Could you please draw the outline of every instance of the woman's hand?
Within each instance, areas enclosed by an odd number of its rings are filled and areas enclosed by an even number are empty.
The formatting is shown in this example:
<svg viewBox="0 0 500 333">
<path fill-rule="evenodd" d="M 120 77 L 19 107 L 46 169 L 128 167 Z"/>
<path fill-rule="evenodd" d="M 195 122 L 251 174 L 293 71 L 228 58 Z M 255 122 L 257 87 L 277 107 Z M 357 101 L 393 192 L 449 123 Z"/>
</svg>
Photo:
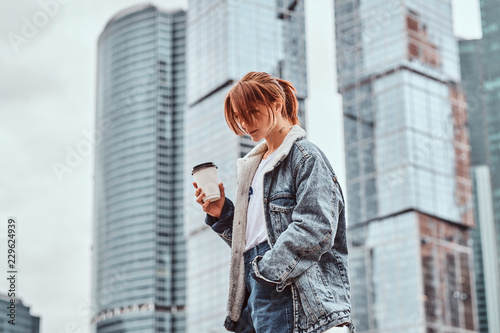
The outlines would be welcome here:
<svg viewBox="0 0 500 333">
<path fill-rule="evenodd" d="M 225 196 L 224 187 L 222 182 L 218 184 L 221 196 L 221 198 L 217 200 L 212 202 L 209 200 L 203 202 L 203 198 L 205 197 L 205 193 L 202 193 L 202 189 L 198 187 L 196 182 L 193 182 L 193 186 L 194 186 L 196 190 L 195 192 L 196 200 L 202 207 L 204 212 L 216 218 L 219 218 L 221 214 L 223 206 L 225 202 Z"/>
</svg>

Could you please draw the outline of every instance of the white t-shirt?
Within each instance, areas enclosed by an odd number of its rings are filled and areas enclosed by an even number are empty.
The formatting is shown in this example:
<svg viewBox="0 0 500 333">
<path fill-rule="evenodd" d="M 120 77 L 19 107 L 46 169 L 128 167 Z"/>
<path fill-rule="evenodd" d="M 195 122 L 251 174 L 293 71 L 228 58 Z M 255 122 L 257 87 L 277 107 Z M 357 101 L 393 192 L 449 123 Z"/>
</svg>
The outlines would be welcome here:
<svg viewBox="0 0 500 333">
<path fill-rule="evenodd" d="M 264 211 L 263 192 L 263 171 L 267 169 L 272 162 L 276 151 L 272 152 L 266 159 L 262 159 L 255 174 L 249 191 L 249 203 L 247 213 L 246 244 L 245 252 L 258 244 L 267 240 L 267 235 Z"/>
</svg>

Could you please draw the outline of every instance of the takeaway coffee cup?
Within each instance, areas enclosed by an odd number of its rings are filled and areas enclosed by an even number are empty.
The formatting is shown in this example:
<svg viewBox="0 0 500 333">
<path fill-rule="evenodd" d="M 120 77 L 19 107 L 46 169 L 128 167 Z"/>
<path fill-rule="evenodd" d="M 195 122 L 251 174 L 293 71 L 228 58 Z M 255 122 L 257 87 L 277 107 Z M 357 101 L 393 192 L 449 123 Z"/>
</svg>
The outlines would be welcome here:
<svg viewBox="0 0 500 333">
<path fill-rule="evenodd" d="M 192 175 L 193 175 L 198 187 L 201 188 L 203 193 L 205 193 L 205 197 L 203 199 L 204 202 L 208 200 L 212 202 L 217 200 L 221 197 L 219 188 L 218 183 L 219 183 L 217 173 L 217 166 L 211 162 L 207 162 L 194 166 L 192 171 Z"/>
</svg>

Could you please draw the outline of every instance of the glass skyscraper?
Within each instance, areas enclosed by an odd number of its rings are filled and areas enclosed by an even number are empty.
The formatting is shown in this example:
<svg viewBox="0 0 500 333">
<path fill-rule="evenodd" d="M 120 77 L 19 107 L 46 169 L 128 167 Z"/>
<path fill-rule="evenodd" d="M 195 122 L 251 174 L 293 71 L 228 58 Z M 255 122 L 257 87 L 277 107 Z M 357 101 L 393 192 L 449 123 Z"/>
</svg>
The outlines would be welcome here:
<svg viewBox="0 0 500 333">
<path fill-rule="evenodd" d="M 478 329 L 480 333 L 500 332 L 500 322 L 497 314 L 500 313 L 500 307 L 498 303 L 500 299 L 500 277 L 498 273 L 496 244 L 491 187 L 491 178 L 489 166 L 489 153 L 487 141 L 488 133 L 486 107 L 484 89 L 484 73 L 481 58 L 481 40 L 459 40 L 460 59 L 462 82 L 466 96 L 468 116 L 468 126 L 471 150 L 472 177 L 474 181 L 474 212 L 476 225 L 472 232 L 474 253 L 474 263 L 478 316 Z"/>
<path fill-rule="evenodd" d="M 481 235 L 483 231 L 488 235 L 494 235 L 494 230 L 486 230 L 488 222 L 483 220 L 479 217 L 478 203 L 484 201 L 486 193 L 476 191 L 481 184 L 481 178 L 474 177 L 474 167 L 480 167 L 484 166 L 483 172 L 489 172 L 487 165 L 488 154 L 487 147 L 486 115 L 484 95 L 482 90 L 483 84 L 483 73 L 481 61 L 481 40 L 466 40 L 460 39 L 458 43 L 459 47 L 460 62 L 462 85 L 466 96 L 468 119 L 468 130 L 471 149 L 471 153 L 470 157 L 472 166 L 471 175 L 474 181 L 474 216 L 476 224 L 471 234 L 473 239 L 474 259 L 474 266 L 478 319 L 478 331 L 481 333 L 488 333 L 488 313 L 486 298 L 493 296 L 487 292 L 485 286 L 485 278 L 494 278 L 494 276 L 486 276 L 485 271 L 488 267 L 486 258 L 493 254 L 483 251 L 483 246 L 487 240 L 481 240 Z M 478 197 L 482 195 L 481 201 Z M 491 189 L 489 195 L 491 198 Z"/>
<path fill-rule="evenodd" d="M 462 78 L 462 85 L 466 96 L 468 119 L 468 126 L 471 151 L 470 159 L 473 166 L 480 165 L 489 165 L 489 154 L 487 141 L 488 139 L 488 129 L 484 88 L 484 71 L 481 60 L 481 39 L 467 40 L 460 39 L 458 42 L 459 48 L 461 76 Z"/>
<path fill-rule="evenodd" d="M 500 73 L 499 66 L 495 61 L 500 60 L 496 51 L 500 46 L 500 39 L 498 35 L 497 15 L 500 10 L 500 2 L 481 2 L 483 21 L 483 39 L 459 41 L 462 80 L 466 96 L 468 108 L 468 127 L 470 136 L 471 152 L 471 162 L 474 167 L 472 173 L 474 180 L 474 202 L 476 225 L 473 231 L 476 281 L 478 306 L 478 327 L 480 333 L 500 332 L 500 267 L 498 259 L 500 242 L 499 233 L 499 218 L 495 219 L 494 208 L 499 205 L 494 199 L 495 184 L 499 185 L 498 176 L 491 173 L 493 167 L 498 171 L 499 152 L 498 147 L 498 132 L 500 128 L 498 113 L 500 102 L 498 96 L 500 89 L 495 88 L 495 82 L 499 83 Z"/>
<path fill-rule="evenodd" d="M 360 332 L 423 333 L 476 332 L 475 296 L 472 273 L 472 249 L 470 245 L 470 229 L 474 224 L 472 205 L 472 185 L 469 173 L 470 153 L 466 127 L 467 113 L 461 85 L 457 44 L 453 33 L 451 0 L 335 0 L 338 86 L 343 98 L 349 232 L 351 245 L 350 260 L 354 322 Z"/>
<path fill-rule="evenodd" d="M 185 196 L 185 215 L 188 255 L 187 332 L 191 333 L 224 331 L 223 324 L 226 314 L 230 249 L 204 222 L 204 214 L 195 200 L 190 172 L 193 165 L 212 160 L 218 167 L 218 174 L 226 189 L 226 196 L 235 200 L 236 188 L 236 159 L 247 153 L 255 144 L 247 137 L 237 137 L 227 127 L 223 113 L 224 97 L 234 83 L 250 71 L 264 71 L 292 82 L 297 89 L 300 108 L 300 121 L 305 127 L 304 102 L 307 92 L 304 24 L 304 2 L 295 0 L 270 1 L 266 0 L 190 0 L 187 23 L 188 84 L 187 107 L 185 122 L 185 186 L 187 190 Z"/>
<path fill-rule="evenodd" d="M 0 309 L 2 309 L 2 314 L 0 317 L 0 332 L 5 333 L 39 333 L 40 329 L 40 317 L 30 314 L 30 308 L 23 303 L 21 299 L 17 298 L 15 301 L 15 319 L 9 316 L 10 297 L 8 295 L 0 293 Z M 10 320 L 13 323 L 9 323 Z"/>
<path fill-rule="evenodd" d="M 95 140 L 95 173 L 92 295 L 93 305 L 92 330 L 99 333 L 124 332 L 185 332 L 186 254 L 183 224 L 183 131 L 183 122 L 185 107 L 185 55 L 186 13 L 181 10 L 166 11 L 151 5 L 141 5 L 123 10 L 109 20 L 98 41 L 97 93 Z"/>
<path fill-rule="evenodd" d="M 495 230 L 496 228 L 497 260 L 498 269 L 500 272 L 500 111 L 500 25 L 499 21 L 500 13 L 500 1 L 496 0 L 479 0 L 480 6 L 482 25 L 481 57 L 484 70 L 484 88 L 487 119 L 487 139 L 489 158 L 489 165 L 491 177 L 491 182 Z"/>
<path fill-rule="evenodd" d="M 472 168 L 472 175 L 474 182 L 474 202 L 476 225 L 473 231 L 474 247 L 474 256 L 477 296 L 478 320 L 478 325 L 479 333 L 489 333 L 500 332 L 500 273 L 498 269 L 496 256 L 497 248 L 493 211 L 493 206 L 491 186 L 491 176 L 489 167 L 486 165 L 480 165 Z"/>
</svg>

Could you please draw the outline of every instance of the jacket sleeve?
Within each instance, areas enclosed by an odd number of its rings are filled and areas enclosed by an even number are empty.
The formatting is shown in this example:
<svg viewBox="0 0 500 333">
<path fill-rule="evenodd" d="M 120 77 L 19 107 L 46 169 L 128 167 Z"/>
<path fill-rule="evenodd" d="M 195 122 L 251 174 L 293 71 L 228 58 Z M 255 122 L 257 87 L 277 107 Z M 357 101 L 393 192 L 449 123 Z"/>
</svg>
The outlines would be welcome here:
<svg viewBox="0 0 500 333">
<path fill-rule="evenodd" d="M 308 155 L 294 168 L 294 177 L 296 193 L 296 205 L 292 213 L 292 221 L 288 227 L 278 238 L 273 248 L 262 256 L 257 256 L 252 265 L 253 269 L 252 276 L 259 280 L 275 284 L 279 292 L 315 263 L 319 262 L 322 255 L 333 247 L 338 224 L 338 218 L 344 206 L 343 197 L 338 183 L 334 180 L 333 175 L 322 156 L 315 155 Z"/>
<path fill-rule="evenodd" d="M 231 247 L 232 241 L 232 231 L 234 212 L 234 205 L 231 200 L 226 197 L 221 213 L 220 217 L 216 218 L 212 216 L 207 214 L 205 219 L 205 223 L 209 226 Z"/>
</svg>

